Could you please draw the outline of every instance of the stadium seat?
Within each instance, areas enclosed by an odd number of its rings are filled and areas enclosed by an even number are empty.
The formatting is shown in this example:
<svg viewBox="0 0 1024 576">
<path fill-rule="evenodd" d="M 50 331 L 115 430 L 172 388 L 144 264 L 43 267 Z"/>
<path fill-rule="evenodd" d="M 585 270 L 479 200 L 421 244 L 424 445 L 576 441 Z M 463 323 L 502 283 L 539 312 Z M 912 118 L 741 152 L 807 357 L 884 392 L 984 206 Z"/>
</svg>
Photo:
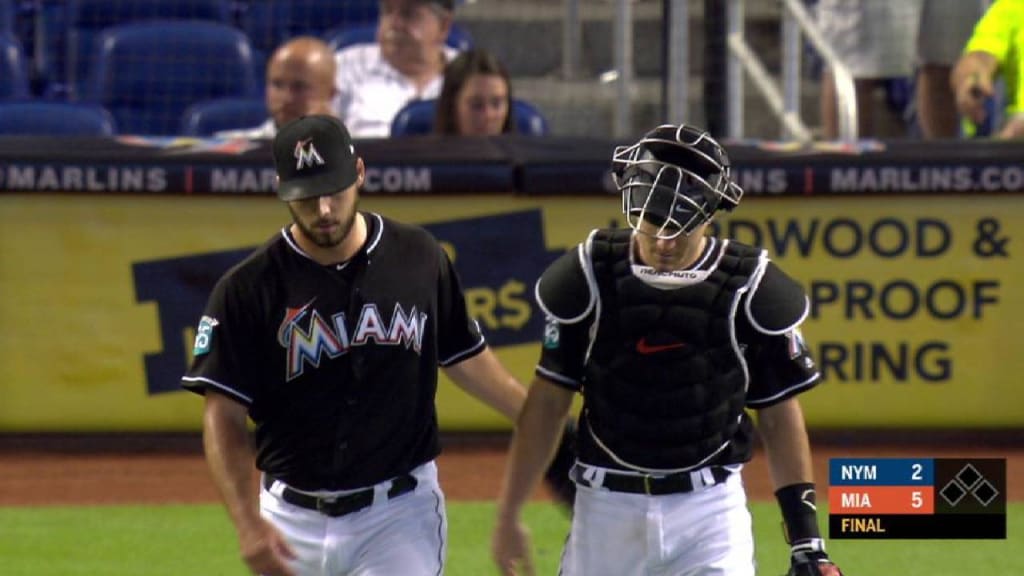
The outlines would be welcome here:
<svg viewBox="0 0 1024 576">
<path fill-rule="evenodd" d="M 0 35 L 4 35 L 8 34 L 13 35 L 15 32 L 15 0 L 0 0 Z"/>
<path fill-rule="evenodd" d="M 103 105 L 114 115 L 121 133 L 135 134 L 168 135 L 177 133 L 184 110 L 198 101 L 227 97 L 252 98 L 258 94 L 249 41 L 242 32 L 232 27 L 214 22 L 173 20 L 141 22 L 114 27 L 103 32 L 97 40 L 95 62 L 85 87 L 85 100 Z"/>
<path fill-rule="evenodd" d="M 29 86 L 27 72 L 27 63 L 20 43 L 12 36 L 0 34 L 0 99 L 21 98 L 29 96 Z"/>
<path fill-rule="evenodd" d="M 422 99 L 410 101 L 394 117 L 390 131 L 390 137 L 426 134 L 433 132 L 436 113 L 436 99 Z"/>
<path fill-rule="evenodd" d="M 206 101 L 192 105 L 184 112 L 179 131 L 182 135 L 195 136 L 210 136 L 219 131 L 225 130 L 251 128 L 264 123 L 269 116 L 264 100 L 256 98 L 227 98 Z"/>
<path fill-rule="evenodd" d="M 232 22 L 231 4 L 228 0 L 69 0 L 65 17 L 67 80 L 73 95 L 78 94 L 88 75 L 95 40 L 104 29 L 132 22 L 152 20 L 204 20 L 228 24 Z"/>
<path fill-rule="evenodd" d="M 35 0 L 30 4 L 22 3 L 22 17 L 17 24 L 26 54 L 33 57 L 34 80 L 39 83 L 36 93 L 41 93 L 50 98 L 65 99 L 69 93 L 66 83 L 66 24 L 67 0 Z"/>
<path fill-rule="evenodd" d="M 109 111 L 100 106 L 91 104 L 40 100 L 26 100 L 0 102 L 0 134 L 15 135 L 113 136 L 117 133 L 116 124 Z"/>
<path fill-rule="evenodd" d="M 379 11 L 379 0 L 293 0 L 283 3 L 289 5 L 287 17 L 289 36 L 303 35 L 322 36 L 325 31 L 333 27 L 369 24 L 377 23 Z"/>
<path fill-rule="evenodd" d="M 265 51 L 272 50 L 289 36 L 288 25 L 290 17 L 290 3 L 276 0 L 246 0 L 238 3 L 236 20 L 238 26 L 249 38 L 253 48 Z"/>
<path fill-rule="evenodd" d="M 335 51 L 352 45 L 376 42 L 377 25 L 375 23 L 355 26 L 342 26 L 330 29 L 322 35 L 322 39 Z M 469 32 L 464 28 L 453 23 L 448 37 L 445 41 L 447 45 L 458 50 L 467 50 L 473 46 L 473 41 Z"/>
<path fill-rule="evenodd" d="M 549 125 L 544 115 L 532 104 L 524 100 L 518 99 L 513 99 L 512 104 L 512 118 L 515 129 L 518 133 L 537 136 L 543 136 L 549 133 Z"/>
<path fill-rule="evenodd" d="M 254 64 L 258 79 L 262 78 L 265 71 L 263 67 L 269 55 L 282 43 L 289 37 L 290 2 L 284 2 L 277 0 L 249 0 L 238 3 L 237 25 L 247 36 L 252 47 Z"/>
<path fill-rule="evenodd" d="M 436 112 L 436 100 L 432 99 L 425 100 L 414 100 L 402 108 L 396 115 L 392 123 L 390 136 L 401 136 L 431 133 L 433 131 Z M 550 132 L 548 122 L 538 109 L 527 101 L 513 98 L 511 112 L 514 131 L 521 134 L 540 136 L 546 135 Z"/>
</svg>

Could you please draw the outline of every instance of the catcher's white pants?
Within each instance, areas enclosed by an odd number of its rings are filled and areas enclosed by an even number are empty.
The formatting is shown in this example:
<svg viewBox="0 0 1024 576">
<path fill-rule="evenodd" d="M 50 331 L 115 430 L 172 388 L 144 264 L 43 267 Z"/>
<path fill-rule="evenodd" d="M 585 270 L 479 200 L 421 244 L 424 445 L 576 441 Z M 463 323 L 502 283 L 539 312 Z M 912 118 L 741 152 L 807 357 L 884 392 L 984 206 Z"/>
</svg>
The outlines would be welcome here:
<svg viewBox="0 0 1024 576">
<path fill-rule="evenodd" d="M 279 529 L 297 556 L 292 566 L 299 576 L 436 576 L 442 575 L 446 551 L 447 526 L 444 496 L 438 484 L 436 463 L 429 462 L 410 472 L 419 481 L 413 491 L 388 500 L 389 481 L 376 485 L 373 505 L 356 512 L 338 517 L 329 517 L 318 512 L 287 503 L 280 497 L 279 482 L 275 483 L 273 492 L 262 488 L 260 499 L 261 514 Z M 345 494 L 352 491 L 318 494 Z"/>
<path fill-rule="evenodd" d="M 689 493 L 653 496 L 618 492 L 578 485 L 571 530 L 562 559 L 560 576 L 754 576 L 754 548 L 751 519 L 740 472 L 736 471 L 720 484 L 699 488 Z"/>
</svg>

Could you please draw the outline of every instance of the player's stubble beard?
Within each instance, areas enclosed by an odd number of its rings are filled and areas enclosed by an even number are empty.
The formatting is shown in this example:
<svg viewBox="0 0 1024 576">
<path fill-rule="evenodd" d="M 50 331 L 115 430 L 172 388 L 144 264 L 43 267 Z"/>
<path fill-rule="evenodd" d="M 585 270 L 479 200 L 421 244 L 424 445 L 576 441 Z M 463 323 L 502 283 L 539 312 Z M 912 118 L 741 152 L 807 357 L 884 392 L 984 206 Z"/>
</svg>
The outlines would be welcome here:
<svg viewBox="0 0 1024 576">
<path fill-rule="evenodd" d="M 289 206 L 293 221 L 300 230 L 302 234 L 317 246 L 323 248 L 333 248 L 339 245 L 347 238 L 353 227 L 358 210 L 355 205 L 347 214 L 342 214 L 339 219 L 318 217 L 309 223 L 304 222 L 293 208 Z M 323 223 L 332 224 L 339 224 L 336 228 L 327 232 L 322 231 L 317 228 Z"/>
</svg>

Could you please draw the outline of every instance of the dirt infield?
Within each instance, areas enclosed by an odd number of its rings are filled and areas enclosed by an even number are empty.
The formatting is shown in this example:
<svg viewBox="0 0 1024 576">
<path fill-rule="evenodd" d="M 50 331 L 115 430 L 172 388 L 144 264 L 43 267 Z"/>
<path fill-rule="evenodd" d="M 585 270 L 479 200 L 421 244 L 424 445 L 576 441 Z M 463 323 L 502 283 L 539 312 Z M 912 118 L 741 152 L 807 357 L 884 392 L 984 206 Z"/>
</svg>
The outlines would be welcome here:
<svg viewBox="0 0 1024 576">
<path fill-rule="evenodd" d="M 198 437 L 187 436 L 168 439 L 136 438 L 66 438 L 62 439 L 0 438 L 0 506 L 178 503 L 204 503 L 217 501 L 217 496 L 206 469 Z M 844 442 L 828 444 L 815 442 L 815 475 L 822 486 L 828 477 L 828 459 L 836 457 L 916 457 L 929 458 L 996 457 L 1007 459 L 1008 495 L 1011 500 L 1024 501 L 1024 446 L 957 442 L 946 442 L 944 448 L 916 445 L 899 447 Z M 486 439 L 448 440 L 439 462 L 441 481 L 448 497 L 453 500 L 481 500 L 495 498 L 504 465 L 504 437 Z M 762 500 L 771 499 L 766 460 L 761 453 L 743 470 L 750 498 Z M 536 497 L 548 497 L 543 491 Z"/>
</svg>

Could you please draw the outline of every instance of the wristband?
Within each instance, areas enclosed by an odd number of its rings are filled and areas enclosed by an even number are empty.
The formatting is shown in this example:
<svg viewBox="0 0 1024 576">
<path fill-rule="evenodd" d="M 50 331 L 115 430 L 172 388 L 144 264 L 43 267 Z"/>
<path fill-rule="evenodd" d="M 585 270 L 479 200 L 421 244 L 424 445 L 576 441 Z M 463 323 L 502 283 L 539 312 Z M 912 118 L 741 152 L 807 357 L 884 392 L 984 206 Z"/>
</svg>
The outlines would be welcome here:
<svg viewBox="0 0 1024 576">
<path fill-rule="evenodd" d="M 816 508 L 816 496 L 814 483 L 799 483 L 782 487 L 776 491 L 775 495 L 780 507 L 784 522 L 785 537 L 787 542 L 791 544 L 808 540 L 820 540 L 820 535 L 817 523 Z"/>
</svg>

